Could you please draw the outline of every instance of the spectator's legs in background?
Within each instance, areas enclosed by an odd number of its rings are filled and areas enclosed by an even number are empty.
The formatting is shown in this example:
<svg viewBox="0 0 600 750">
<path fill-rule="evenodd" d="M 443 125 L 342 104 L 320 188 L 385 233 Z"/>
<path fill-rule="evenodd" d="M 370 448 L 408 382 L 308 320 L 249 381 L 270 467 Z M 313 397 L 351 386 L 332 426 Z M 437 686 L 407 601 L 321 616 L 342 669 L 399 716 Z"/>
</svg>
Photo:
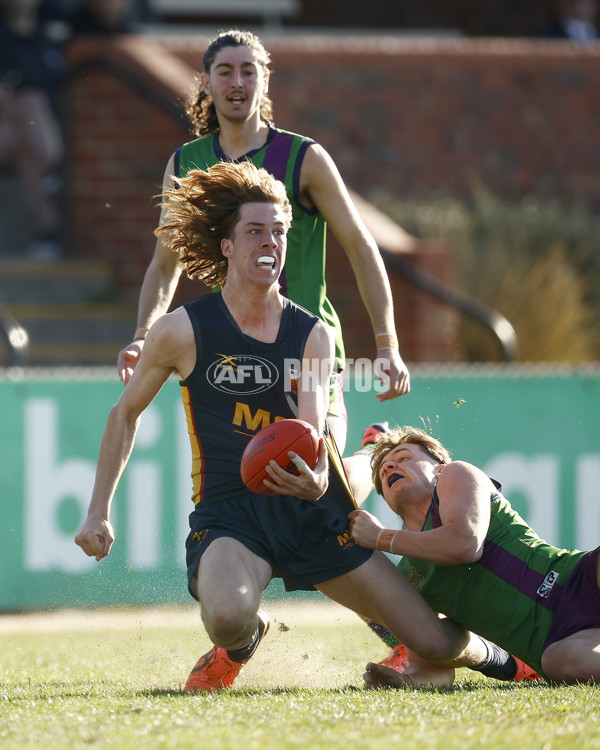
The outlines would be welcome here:
<svg viewBox="0 0 600 750">
<path fill-rule="evenodd" d="M 21 180 L 25 198 L 30 208 L 35 236 L 34 244 L 29 252 L 40 258 L 57 258 L 61 253 L 60 233 L 61 229 L 61 216 L 58 195 L 61 185 L 60 169 L 63 161 L 64 147 L 61 131 L 45 92 L 32 89 L 15 92 L 4 90 L 0 96 L 0 158 L 15 161 Z"/>
</svg>

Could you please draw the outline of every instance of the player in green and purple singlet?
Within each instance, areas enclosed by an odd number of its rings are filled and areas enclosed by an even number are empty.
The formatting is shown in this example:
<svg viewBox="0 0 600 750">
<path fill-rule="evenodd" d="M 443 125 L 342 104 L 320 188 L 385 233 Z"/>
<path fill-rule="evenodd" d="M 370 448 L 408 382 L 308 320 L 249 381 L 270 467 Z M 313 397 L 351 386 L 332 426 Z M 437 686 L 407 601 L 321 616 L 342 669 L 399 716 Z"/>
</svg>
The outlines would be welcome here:
<svg viewBox="0 0 600 750">
<path fill-rule="evenodd" d="M 502 495 L 500 486 L 472 464 L 451 460 L 447 449 L 426 431 L 407 426 L 382 433 L 374 445 L 372 463 L 374 485 L 405 524 L 398 530 L 384 529 L 372 515 L 360 509 L 351 513 L 351 532 L 360 545 L 403 556 L 398 566 L 435 611 L 512 653 L 553 683 L 600 682 L 600 552 L 558 549 L 539 538 Z M 454 670 L 427 662 L 415 654 L 408 654 L 409 665 L 400 673 L 380 664 L 368 664 L 365 680 L 369 686 L 405 686 L 407 677 L 417 683 L 450 684 L 454 678 Z"/>
<path fill-rule="evenodd" d="M 333 160 L 322 147 L 309 138 L 277 129 L 273 124 L 272 103 L 268 95 L 270 56 L 259 38 L 249 31 L 231 30 L 220 33 L 210 44 L 204 55 L 197 94 L 191 99 L 188 111 L 197 138 L 178 149 L 168 161 L 164 178 L 164 191 L 173 187 L 173 176 L 182 177 L 192 168 L 205 169 L 220 161 L 229 162 L 249 160 L 284 182 L 293 213 L 293 221 L 288 236 L 288 259 L 280 282 L 285 295 L 322 319 L 334 333 L 336 346 L 336 366 L 332 376 L 328 422 L 340 451 L 344 452 L 347 426 L 342 387 L 342 376 L 345 355 L 339 318 L 327 297 L 325 278 L 327 225 L 333 232 L 346 252 L 356 277 L 359 291 L 372 323 L 376 355 L 389 379 L 387 389 L 377 394 L 379 401 L 391 399 L 407 393 L 411 387 L 409 373 L 399 353 L 390 285 L 377 245 L 358 214 Z M 153 257 L 146 272 L 140 293 L 137 326 L 133 341 L 119 353 L 117 365 L 121 379 L 127 383 L 138 360 L 148 330 L 154 321 L 169 308 L 181 271 L 180 263 L 159 234 Z"/>
</svg>

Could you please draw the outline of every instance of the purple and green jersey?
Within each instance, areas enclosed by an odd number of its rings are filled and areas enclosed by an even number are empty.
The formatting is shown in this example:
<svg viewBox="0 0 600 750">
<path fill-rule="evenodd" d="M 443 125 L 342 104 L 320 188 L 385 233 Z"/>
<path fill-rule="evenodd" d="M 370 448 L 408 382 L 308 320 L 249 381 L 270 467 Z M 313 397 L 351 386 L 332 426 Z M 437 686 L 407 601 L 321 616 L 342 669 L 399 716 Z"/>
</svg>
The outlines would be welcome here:
<svg viewBox="0 0 600 750">
<path fill-rule="evenodd" d="M 339 370 L 344 369 L 345 355 L 340 321 L 336 312 L 326 295 L 326 222 L 317 210 L 309 210 L 300 203 L 300 171 L 305 154 L 314 141 L 306 137 L 271 127 L 266 143 L 260 148 L 246 154 L 236 161 L 248 160 L 265 169 L 277 179 L 284 183 L 293 211 L 292 225 L 287 238 L 287 259 L 280 281 L 283 294 L 320 318 L 335 331 L 336 353 L 336 363 Z M 220 161 L 231 161 L 221 149 L 217 132 L 184 144 L 175 154 L 175 174 L 183 177 L 189 170 L 197 168 L 204 170 Z"/>
<path fill-rule="evenodd" d="M 452 566 L 443 566 L 404 556 L 398 566 L 435 611 L 442 613 L 463 627 L 499 645 L 531 666 L 542 675 L 541 658 L 544 649 L 553 642 L 585 628 L 600 627 L 600 592 L 595 582 L 595 559 L 592 553 L 557 548 L 540 539 L 498 490 L 491 496 L 491 519 L 481 558 L 477 562 Z M 439 499 L 436 490 L 422 532 L 442 526 L 439 510 Z"/>
</svg>

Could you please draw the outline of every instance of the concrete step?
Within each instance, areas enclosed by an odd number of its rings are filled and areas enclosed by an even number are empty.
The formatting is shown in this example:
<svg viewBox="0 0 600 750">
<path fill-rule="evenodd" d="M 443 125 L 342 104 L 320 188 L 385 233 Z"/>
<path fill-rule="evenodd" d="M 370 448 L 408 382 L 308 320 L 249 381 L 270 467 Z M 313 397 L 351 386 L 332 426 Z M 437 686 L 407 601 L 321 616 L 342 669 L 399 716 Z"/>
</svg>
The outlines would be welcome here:
<svg viewBox="0 0 600 750">
<path fill-rule="evenodd" d="M 100 261 L 75 260 L 69 261 L 42 261 L 22 260 L 13 259 L 0 259 L 0 303 L 7 305 L 15 303 L 20 304 L 54 303 L 59 304 L 94 303 L 114 300 L 114 293 L 112 285 L 112 273 L 109 265 Z"/>
<path fill-rule="evenodd" d="M 115 377 L 117 376 L 116 362 L 118 353 L 123 346 L 123 342 L 107 344 L 90 343 L 86 344 L 80 343 L 68 345 L 64 344 L 57 346 L 53 344 L 34 342 L 29 347 L 27 359 L 23 366 L 30 368 L 81 368 L 94 367 L 114 369 Z M 0 367 L 11 367 L 15 364 L 8 349 L 0 344 Z"/>
<path fill-rule="evenodd" d="M 110 265 L 102 262 L 77 260 L 62 261 L 37 261 L 0 258 L 0 303 L 26 332 L 29 342 L 27 365 L 35 366 L 114 366 L 118 352 L 130 339 L 135 329 L 136 319 L 136 307 L 116 303 Z M 12 364 L 11 352 L 4 338 L 0 335 L 0 367 Z"/>
<path fill-rule="evenodd" d="M 68 305 L 38 304 L 12 304 L 4 306 L 26 331 L 29 339 L 28 364 L 32 366 L 52 366 L 115 365 L 118 352 L 130 339 L 135 328 L 136 310 L 130 306 L 115 304 L 87 305 L 73 304 Z"/>
</svg>

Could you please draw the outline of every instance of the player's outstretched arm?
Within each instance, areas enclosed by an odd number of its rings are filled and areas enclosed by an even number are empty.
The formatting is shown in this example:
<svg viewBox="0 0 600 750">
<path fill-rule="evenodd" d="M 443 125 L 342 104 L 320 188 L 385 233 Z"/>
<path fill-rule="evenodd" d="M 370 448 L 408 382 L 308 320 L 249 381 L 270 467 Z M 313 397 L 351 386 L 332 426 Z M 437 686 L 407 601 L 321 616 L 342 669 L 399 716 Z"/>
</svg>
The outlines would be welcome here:
<svg viewBox="0 0 600 750">
<path fill-rule="evenodd" d="M 326 151 L 316 143 L 308 149 L 301 169 L 301 192 L 304 200 L 318 209 L 344 249 L 352 266 L 360 293 L 370 318 L 374 333 L 377 356 L 382 364 L 380 369 L 387 375 L 387 387 L 378 394 L 377 398 L 383 401 L 406 394 L 410 389 L 410 376 L 399 352 L 395 326 L 392 294 L 384 264 L 374 239 L 359 215 L 346 188 L 334 162 Z"/>
<path fill-rule="evenodd" d="M 124 385 L 128 384 L 134 369 L 139 361 L 147 334 L 153 323 L 167 311 L 172 300 L 180 277 L 181 271 L 176 254 L 167 245 L 163 235 L 159 235 L 156 241 L 154 253 L 143 279 L 138 306 L 137 327 L 132 341 L 118 353 L 117 366 L 119 376 Z M 172 155 L 166 166 L 163 181 L 163 192 L 173 186 L 174 159 Z M 161 209 L 160 224 L 164 222 L 164 209 Z"/>
<path fill-rule="evenodd" d="M 75 537 L 75 542 L 89 556 L 100 560 L 108 555 L 114 541 L 114 533 L 109 519 L 112 502 L 118 483 L 130 457 L 140 416 L 146 407 L 150 404 L 174 369 L 191 367 L 177 353 L 179 348 L 186 353 L 191 349 L 185 336 L 193 336 L 187 315 L 181 309 L 169 315 L 163 316 L 151 330 L 143 355 L 128 386 L 115 406 L 110 410 L 100 447 L 94 486 L 86 519 Z"/>
<path fill-rule="evenodd" d="M 114 534 L 109 518 L 113 497 L 120 477 L 126 465 L 133 446 L 138 417 L 132 418 L 124 402 L 128 400 L 124 393 L 121 399 L 110 411 L 101 443 L 94 486 L 87 517 L 75 537 L 75 543 L 82 548 L 85 554 L 99 561 L 108 555 L 114 541 Z M 128 389 L 127 396 L 131 395 Z"/>
</svg>

